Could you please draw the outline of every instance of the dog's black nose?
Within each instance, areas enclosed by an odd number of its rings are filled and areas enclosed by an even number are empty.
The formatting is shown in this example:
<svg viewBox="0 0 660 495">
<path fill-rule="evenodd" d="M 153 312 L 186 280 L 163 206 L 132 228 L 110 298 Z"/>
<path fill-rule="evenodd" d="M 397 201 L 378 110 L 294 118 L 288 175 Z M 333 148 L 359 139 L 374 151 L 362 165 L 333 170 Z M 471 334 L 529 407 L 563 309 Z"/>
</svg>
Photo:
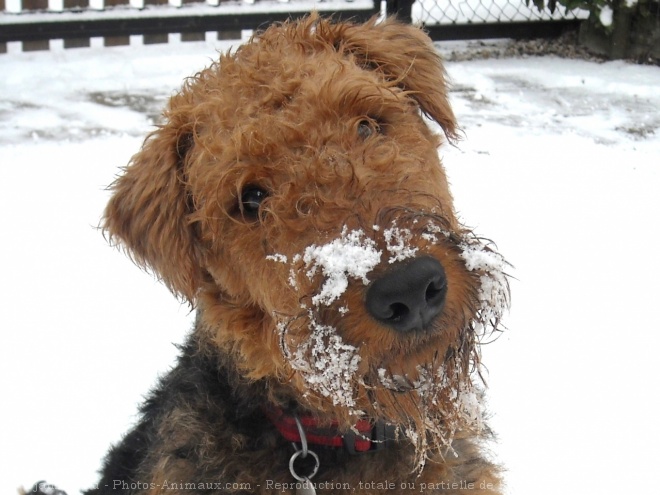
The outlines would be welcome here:
<svg viewBox="0 0 660 495">
<path fill-rule="evenodd" d="M 391 327 L 400 332 L 420 331 L 428 328 L 434 318 L 440 314 L 444 305 L 447 291 L 447 281 L 444 269 L 438 260 L 430 257 L 420 257 L 406 263 L 399 264 L 372 283 L 367 292 L 366 299 L 366 306 L 369 313 L 380 323 Z"/>
</svg>

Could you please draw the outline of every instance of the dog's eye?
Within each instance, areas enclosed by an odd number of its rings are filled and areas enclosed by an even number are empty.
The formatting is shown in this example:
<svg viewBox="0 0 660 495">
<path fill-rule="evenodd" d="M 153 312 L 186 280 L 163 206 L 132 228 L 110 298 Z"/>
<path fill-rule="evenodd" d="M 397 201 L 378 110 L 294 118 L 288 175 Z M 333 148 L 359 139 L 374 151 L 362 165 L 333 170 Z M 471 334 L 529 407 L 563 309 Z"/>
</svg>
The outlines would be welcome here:
<svg viewBox="0 0 660 495">
<path fill-rule="evenodd" d="M 380 128 L 379 124 L 375 121 L 370 119 L 363 119 L 358 122 L 358 126 L 357 130 L 358 134 L 362 139 L 366 139 L 376 133 L 380 132 Z"/>
<path fill-rule="evenodd" d="M 260 206 L 263 201 L 268 195 L 266 191 L 256 186 L 250 186 L 242 191 L 240 209 L 245 217 L 253 219 L 258 216 Z"/>
</svg>

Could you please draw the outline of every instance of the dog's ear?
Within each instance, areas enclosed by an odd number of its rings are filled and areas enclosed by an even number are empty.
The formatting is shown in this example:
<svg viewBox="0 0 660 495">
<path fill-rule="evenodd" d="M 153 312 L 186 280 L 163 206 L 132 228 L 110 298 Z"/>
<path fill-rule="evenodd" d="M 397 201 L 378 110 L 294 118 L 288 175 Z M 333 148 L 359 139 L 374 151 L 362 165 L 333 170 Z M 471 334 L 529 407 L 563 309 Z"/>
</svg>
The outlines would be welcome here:
<svg viewBox="0 0 660 495">
<path fill-rule="evenodd" d="M 448 140 L 452 142 L 458 140 L 458 127 L 448 99 L 447 77 L 440 57 L 428 36 L 419 28 L 390 19 L 380 23 L 373 19 L 365 25 L 350 25 L 342 32 L 337 34 L 340 38 L 335 40 L 335 46 L 340 45 L 355 56 L 365 66 L 382 72 L 386 78 L 410 93 L 419 104 L 423 112 L 437 122 L 442 128 Z"/>
<path fill-rule="evenodd" d="M 172 112 L 174 98 L 167 114 L 167 123 L 147 137 L 141 150 L 133 157 L 123 173 L 111 186 L 113 194 L 105 210 L 102 227 L 112 243 L 122 245 L 136 264 L 154 273 L 178 297 L 182 297 L 193 305 L 202 277 L 202 270 L 198 245 L 195 239 L 194 230 L 188 220 L 190 206 L 183 176 L 183 161 L 192 141 L 192 132 L 184 116 Z"/>
</svg>

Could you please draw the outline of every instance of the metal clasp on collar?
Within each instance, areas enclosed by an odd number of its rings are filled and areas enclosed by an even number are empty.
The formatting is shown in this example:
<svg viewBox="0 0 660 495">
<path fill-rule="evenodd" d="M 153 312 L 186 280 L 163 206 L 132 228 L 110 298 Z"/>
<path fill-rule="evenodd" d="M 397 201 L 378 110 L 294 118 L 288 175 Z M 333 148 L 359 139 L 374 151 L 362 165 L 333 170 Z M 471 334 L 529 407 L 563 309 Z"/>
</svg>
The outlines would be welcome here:
<svg viewBox="0 0 660 495">
<path fill-rule="evenodd" d="M 295 422 L 298 428 L 301 441 L 301 446 L 300 450 L 294 442 L 293 444 L 295 451 L 289 461 L 289 468 L 292 475 L 295 479 L 301 483 L 300 488 L 296 488 L 296 493 L 300 495 L 315 495 L 316 493 L 314 486 L 311 480 L 318 472 L 320 465 L 320 461 L 318 455 L 313 451 L 308 448 L 307 439 L 301 423 L 298 417 L 294 415 Z M 294 464 L 298 457 L 306 458 L 310 454 L 314 459 L 315 465 L 311 473 L 305 476 L 302 476 L 296 472 Z"/>
<path fill-rule="evenodd" d="M 355 448 L 356 440 L 359 434 L 354 431 L 350 431 L 343 435 L 344 448 L 352 455 L 357 455 L 366 454 L 379 451 L 385 449 L 388 443 L 396 438 L 396 426 L 387 424 L 382 421 L 377 421 L 371 432 L 371 438 L 366 438 L 364 439 L 370 441 L 371 447 L 370 449 L 363 451 L 357 451 Z"/>
</svg>

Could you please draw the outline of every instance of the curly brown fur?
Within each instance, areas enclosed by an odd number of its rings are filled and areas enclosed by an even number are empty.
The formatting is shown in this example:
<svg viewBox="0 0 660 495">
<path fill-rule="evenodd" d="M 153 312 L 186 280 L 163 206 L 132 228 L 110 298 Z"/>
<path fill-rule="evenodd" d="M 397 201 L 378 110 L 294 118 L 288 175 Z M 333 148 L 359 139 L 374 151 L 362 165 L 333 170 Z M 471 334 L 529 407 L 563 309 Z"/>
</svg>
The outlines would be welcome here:
<svg viewBox="0 0 660 495">
<path fill-rule="evenodd" d="M 288 463 L 293 451 L 263 411 L 274 404 L 288 412 L 315 416 L 323 424 L 336 422 L 345 433 L 361 418 L 392 425 L 398 438 L 388 449 L 355 457 L 339 448 L 316 446 L 322 465 L 314 480 L 318 493 L 397 493 L 412 487 L 427 493 L 500 494 L 500 469 L 488 460 L 481 443 L 490 436 L 478 404 L 483 394 L 478 382 L 480 339 L 496 328 L 509 299 L 503 260 L 491 247 L 459 223 L 437 149 L 442 140 L 424 123 L 423 114 L 439 124 L 449 142 L 457 138 L 457 125 L 448 101 L 444 68 L 429 39 L 419 30 L 392 20 L 363 24 L 333 23 L 315 16 L 270 28 L 187 81 L 165 111 L 165 123 L 152 133 L 113 186 L 103 225 L 112 242 L 123 245 L 134 261 L 159 276 L 172 292 L 197 308 L 198 320 L 178 362 L 143 405 L 139 424 L 108 455 L 99 485 L 86 493 L 294 493 Z M 419 259 L 447 279 L 442 299 L 424 325 L 407 328 L 379 316 L 364 303 L 374 282 L 420 267 Z M 362 276 L 357 262 L 334 270 L 324 256 L 333 250 L 372 260 Z M 328 284 L 337 277 L 341 290 L 330 293 Z"/>
</svg>

